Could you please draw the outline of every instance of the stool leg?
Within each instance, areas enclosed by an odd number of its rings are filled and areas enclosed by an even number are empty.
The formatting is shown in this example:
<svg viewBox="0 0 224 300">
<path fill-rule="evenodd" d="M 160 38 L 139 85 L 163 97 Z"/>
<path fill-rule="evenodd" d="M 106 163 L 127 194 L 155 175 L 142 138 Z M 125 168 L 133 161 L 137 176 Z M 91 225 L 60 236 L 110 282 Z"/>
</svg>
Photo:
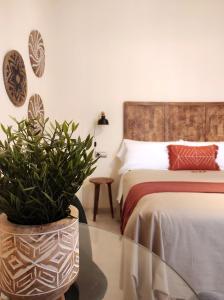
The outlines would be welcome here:
<svg viewBox="0 0 224 300">
<path fill-rule="evenodd" d="M 122 196 L 120 204 L 120 219 L 122 219 L 122 215 L 123 201 L 123 196 Z"/>
<path fill-rule="evenodd" d="M 107 184 L 108 188 L 108 192 L 109 196 L 110 207 L 112 218 L 114 218 L 113 205 L 112 201 L 112 197 L 111 184 L 109 183 Z"/>
<path fill-rule="evenodd" d="M 98 212 L 98 204 L 99 200 L 100 188 L 100 184 L 95 184 L 95 188 L 94 199 L 94 206 L 93 217 L 93 221 L 96 221 L 96 216 Z"/>
</svg>

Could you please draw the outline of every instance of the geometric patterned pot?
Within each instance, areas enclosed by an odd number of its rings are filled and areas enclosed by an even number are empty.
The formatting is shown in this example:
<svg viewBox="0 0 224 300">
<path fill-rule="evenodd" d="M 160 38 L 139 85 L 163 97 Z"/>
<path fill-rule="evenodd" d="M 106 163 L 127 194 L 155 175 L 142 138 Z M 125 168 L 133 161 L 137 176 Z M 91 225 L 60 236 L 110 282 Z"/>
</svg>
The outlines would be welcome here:
<svg viewBox="0 0 224 300">
<path fill-rule="evenodd" d="M 12 300 L 19 300 L 23 299 L 30 300 L 56 300 L 63 296 L 70 286 L 77 278 L 79 270 L 79 227 L 78 218 L 66 218 L 52 223 L 41 225 L 19 225 L 9 222 L 5 214 L 0 214 L 0 290 Z"/>
</svg>

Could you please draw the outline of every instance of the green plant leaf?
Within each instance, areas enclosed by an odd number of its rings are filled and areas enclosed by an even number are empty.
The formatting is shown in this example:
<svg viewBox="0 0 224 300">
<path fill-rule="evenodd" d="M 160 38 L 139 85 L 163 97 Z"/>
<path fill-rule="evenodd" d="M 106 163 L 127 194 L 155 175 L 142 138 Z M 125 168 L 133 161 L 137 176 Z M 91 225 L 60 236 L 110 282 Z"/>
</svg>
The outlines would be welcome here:
<svg viewBox="0 0 224 300">
<path fill-rule="evenodd" d="M 97 159 L 94 158 L 92 146 L 92 138 L 89 134 L 84 140 L 79 136 L 75 137 L 74 133 L 79 125 L 72 121 L 69 122 L 65 121 L 61 123 L 57 121 L 51 123 L 48 118 L 43 121 L 37 120 L 24 120 L 18 121 L 12 118 L 16 125 L 16 127 L 1 125 L 1 129 L 5 136 L 5 140 L 0 141 L 0 211 L 6 213 L 9 219 L 15 223 L 22 224 L 42 224 L 55 221 L 70 215 L 69 207 L 71 203 L 73 195 L 77 192 L 85 179 L 95 171 Z M 41 131 L 36 132 L 33 126 L 38 123 L 41 127 Z"/>
</svg>

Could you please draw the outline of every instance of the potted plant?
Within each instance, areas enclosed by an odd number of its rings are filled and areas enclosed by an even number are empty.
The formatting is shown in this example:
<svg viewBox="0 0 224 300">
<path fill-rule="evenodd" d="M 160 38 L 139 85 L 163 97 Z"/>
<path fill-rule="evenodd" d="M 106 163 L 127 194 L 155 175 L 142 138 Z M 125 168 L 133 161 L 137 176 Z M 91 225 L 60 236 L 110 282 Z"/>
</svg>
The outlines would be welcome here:
<svg viewBox="0 0 224 300">
<path fill-rule="evenodd" d="M 86 177 L 90 175 L 95 169 L 95 159 L 93 158 L 92 139 L 89 135 L 83 140 L 79 137 L 75 138 L 74 134 L 78 125 L 73 122 L 56 123 L 48 125 L 48 118 L 42 123 L 37 120 L 29 120 L 16 121 L 16 130 L 11 126 L 0 126 L 6 137 L 4 141 L 0 141 L 0 211 L 4 213 L 0 215 L 0 290 L 11 299 L 59 299 L 75 280 L 78 274 L 79 266 L 78 227 L 78 220 L 70 215 L 70 205 L 74 195 L 78 191 Z"/>
</svg>

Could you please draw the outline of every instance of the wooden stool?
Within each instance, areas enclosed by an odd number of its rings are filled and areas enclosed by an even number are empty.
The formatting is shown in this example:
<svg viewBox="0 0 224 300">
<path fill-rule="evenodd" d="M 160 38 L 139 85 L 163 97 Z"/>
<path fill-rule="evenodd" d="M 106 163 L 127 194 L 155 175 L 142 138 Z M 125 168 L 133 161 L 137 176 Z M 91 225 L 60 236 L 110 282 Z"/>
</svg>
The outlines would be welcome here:
<svg viewBox="0 0 224 300">
<path fill-rule="evenodd" d="M 98 207 L 100 191 L 100 185 L 103 184 L 107 184 L 108 188 L 109 201 L 110 205 L 111 214 L 112 218 L 114 217 L 113 208 L 112 197 L 111 184 L 112 184 L 114 180 L 112 178 L 102 177 L 97 177 L 95 178 L 90 178 L 90 180 L 89 181 L 95 185 L 94 202 L 93 217 L 93 221 L 96 221 L 96 216 L 98 212 Z"/>
</svg>

